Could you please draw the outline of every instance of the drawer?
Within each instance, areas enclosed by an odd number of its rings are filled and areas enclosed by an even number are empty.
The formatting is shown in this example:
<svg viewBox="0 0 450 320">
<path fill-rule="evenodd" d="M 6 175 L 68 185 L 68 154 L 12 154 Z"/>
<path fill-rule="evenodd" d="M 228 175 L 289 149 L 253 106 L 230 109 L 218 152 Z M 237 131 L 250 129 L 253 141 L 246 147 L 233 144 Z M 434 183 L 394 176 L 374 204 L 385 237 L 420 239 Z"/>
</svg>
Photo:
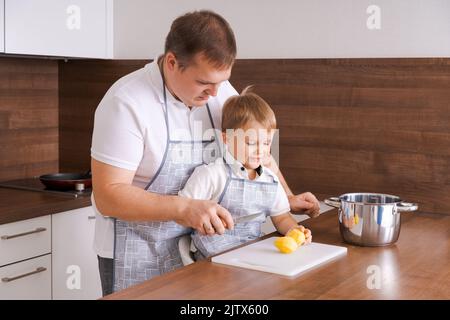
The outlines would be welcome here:
<svg viewBox="0 0 450 320">
<path fill-rule="evenodd" d="M 0 268 L 0 300 L 8 300 L 19 299 L 23 300 L 28 299 L 51 300 L 51 254 L 47 254 L 47 255 L 16 263 L 6 266 Z"/>
<path fill-rule="evenodd" d="M 12 263 L 42 255 L 47 254 L 51 252 L 51 215 L 45 216 L 17 222 L 0 225 L 0 267 Z"/>
</svg>

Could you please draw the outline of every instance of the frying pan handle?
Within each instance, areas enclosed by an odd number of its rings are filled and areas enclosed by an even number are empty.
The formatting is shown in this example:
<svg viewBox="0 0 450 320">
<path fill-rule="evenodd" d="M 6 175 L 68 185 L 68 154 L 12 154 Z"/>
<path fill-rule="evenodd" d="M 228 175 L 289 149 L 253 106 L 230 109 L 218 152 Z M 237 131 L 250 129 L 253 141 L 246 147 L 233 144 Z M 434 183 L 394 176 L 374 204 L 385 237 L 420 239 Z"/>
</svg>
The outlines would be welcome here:
<svg viewBox="0 0 450 320">
<path fill-rule="evenodd" d="M 418 204 L 416 203 L 401 202 L 397 204 L 397 211 L 402 212 L 407 212 L 414 211 L 418 210 Z"/>
<path fill-rule="evenodd" d="M 324 200 L 325 204 L 336 208 L 340 208 L 341 206 L 341 200 L 337 197 L 331 197 L 329 198 Z"/>
</svg>

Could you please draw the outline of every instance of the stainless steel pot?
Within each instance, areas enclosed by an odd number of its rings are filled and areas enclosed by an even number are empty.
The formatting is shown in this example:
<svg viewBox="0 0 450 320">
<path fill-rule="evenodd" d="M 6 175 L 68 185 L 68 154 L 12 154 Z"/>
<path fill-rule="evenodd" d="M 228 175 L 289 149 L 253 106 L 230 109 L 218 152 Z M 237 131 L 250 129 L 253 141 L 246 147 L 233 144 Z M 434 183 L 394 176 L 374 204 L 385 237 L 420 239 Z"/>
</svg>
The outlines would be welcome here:
<svg viewBox="0 0 450 320">
<path fill-rule="evenodd" d="M 418 204 L 404 202 L 397 196 L 384 194 L 368 193 L 350 193 L 335 197 L 329 198 L 323 201 L 328 205 L 339 208 L 339 226 L 341 235 L 345 242 L 362 246 L 383 246 L 395 243 L 398 239 L 400 231 L 401 219 L 400 212 L 410 211 L 414 211 L 418 209 Z"/>
</svg>

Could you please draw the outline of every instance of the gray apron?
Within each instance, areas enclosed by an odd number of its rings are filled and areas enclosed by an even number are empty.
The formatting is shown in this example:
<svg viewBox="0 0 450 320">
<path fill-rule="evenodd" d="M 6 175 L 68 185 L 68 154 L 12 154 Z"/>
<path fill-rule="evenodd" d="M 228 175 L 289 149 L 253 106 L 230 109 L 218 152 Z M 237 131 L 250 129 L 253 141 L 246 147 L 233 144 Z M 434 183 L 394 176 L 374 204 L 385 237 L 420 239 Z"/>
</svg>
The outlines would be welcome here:
<svg viewBox="0 0 450 320">
<path fill-rule="evenodd" d="M 178 240 L 181 236 L 192 232 L 192 229 L 180 225 L 173 221 L 160 222 L 156 221 L 146 222 L 134 222 L 115 219 L 114 265 L 114 292 L 121 290 L 167 272 L 171 271 L 183 266 L 178 247 Z M 167 132 L 167 140 L 165 152 L 160 166 L 155 175 L 145 189 L 150 192 L 161 194 L 176 195 L 183 187 L 195 168 L 203 163 L 203 155 L 206 145 L 213 145 L 214 137 L 209 140 L 197 140 L 183 141 L 170 139 L 169 122 L 165 84 L 163 79 L 165 115 L 165 120 Z M 208 104 L 206 106 L 213 130 L 214 124 Z"/>
<path fill-rule="evenodd" d="M 226 229 L 224 235 L 211 235 L 213 236 L 202 235 L 197 232 L 192 233 L 192 240 L 197 250 L 195 254 L 196 260 L 204 258 L 213 255 L 255 239 L 263 235 L 261 231 L 261 226 L 265 221 L 273 206 L 276 198 L 278 183 L 272 175 L 273 182 L 262 182 L 238 178 L 233 175 L 230 165 L 224 159 L 228 174 L 226 185 L 219 199 L 219 204 L 228 210 L 234 218 L 258 213 L 262 214 L 250 222 L 240 223 L 236 224 L 233 230 Z"/>
</svg>

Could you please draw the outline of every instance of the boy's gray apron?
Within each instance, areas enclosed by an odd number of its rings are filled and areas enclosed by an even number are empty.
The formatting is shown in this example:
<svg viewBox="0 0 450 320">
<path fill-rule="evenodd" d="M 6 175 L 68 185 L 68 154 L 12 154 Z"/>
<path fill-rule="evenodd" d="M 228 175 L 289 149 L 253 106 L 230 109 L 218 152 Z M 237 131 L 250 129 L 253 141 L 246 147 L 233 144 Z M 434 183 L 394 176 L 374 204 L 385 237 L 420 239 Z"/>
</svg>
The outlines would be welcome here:
<svg viewBox="0 0 450 320">
<path fill-rule="evenodd" d="M 230 165 L 224 160 L 228 173 L 227 181 L 224 189 L 219 199 L 219 204 L 228 210 L 234 218 L 245 216 L 261 212 L 260 216 L 249 222 L 235 224 L 233 231 L 226 229 L 223 235 L 204 236 L 195 231 L 191 237 L 197 250 L 194 256 L 198 259 L 210 256 L 255 239 L 263 235 L 261 231 L 261 224 L 265 222 L 266 218 L 272 209 L 276 198 L 278 183 L 272 175 L 273 182 L 262 182 L 245 179 L 241 179 L 233 176 Z"/>
<path fill-rule="evenodd" d="M 180 225 L 173 221 L 161 222 L 132 222 L 115 219 L 114 265 L 114 292 L 124 289 L 132 285 L 140 283 L 153 277 L 165 273 L 183 266 L 178 248 L 178 240 L 180 236 L 192 232 L 192 229 Z M 203 163 L 203 153 L 207 144 L 211 144 L 215 140 L 214 136 L 209 140 L 194 140 L 182 141 L 170 139 L 170 133 L 165 83 L 163 82 L 165 123 L 167 131 L 167 140 L 165 152 L 160 167 L 145 189 L 149 192 L 174 195 L 178 194 L 195 168 Z M 213 119 L 208 104 L 206 106 L 211 124 L 215 134 Z"/>
</svg>

